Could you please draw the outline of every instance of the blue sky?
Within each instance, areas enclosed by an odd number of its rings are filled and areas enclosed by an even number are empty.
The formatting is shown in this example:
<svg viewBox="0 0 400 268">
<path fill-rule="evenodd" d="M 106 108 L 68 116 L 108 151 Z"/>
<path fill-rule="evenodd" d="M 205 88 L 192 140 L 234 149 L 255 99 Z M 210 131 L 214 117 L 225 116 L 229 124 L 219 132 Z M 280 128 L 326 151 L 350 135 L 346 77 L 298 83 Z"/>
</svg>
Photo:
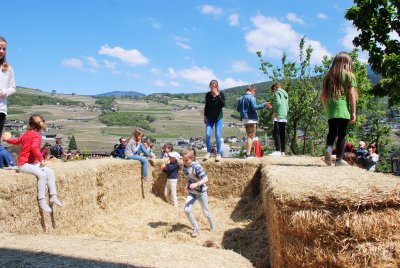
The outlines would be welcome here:
<svg viewBox="0 0 400 268">
<path fill-rule="evenodd" d="M 231 0 L 209 1 L 187 0 L 70 0 L 14 0 L 2 2 L 2 25 L 0 34 L 6 38 L 8 46 L 7 59 L 14 69 L 17 85 L 68 94 L 92 95 L 116 90 L 141 92 L 147 94 L 158 92 L 180 93 L 205 92 L 211 79 L 218 79 L 221 89 L 252 83 L 266 81 L 266 76 L 259 71 L 259 60 L 255 54 L 259 49 L 269 61 L 277 65 L 284 51 L 290 59 L 297 59 L 299 39 L 306 34 L 307 41 L 314 49 L 313 63 L 319 62 L 324 55 L 334 55 L 341 50 L 350 51 L 353 47 L 351 41 L 356 32 L 350 23 L 344 19 L 344 11 L 352 5 L 351 0 L 284 0 L 278 1 L 262 0 Z"/>
</svg>

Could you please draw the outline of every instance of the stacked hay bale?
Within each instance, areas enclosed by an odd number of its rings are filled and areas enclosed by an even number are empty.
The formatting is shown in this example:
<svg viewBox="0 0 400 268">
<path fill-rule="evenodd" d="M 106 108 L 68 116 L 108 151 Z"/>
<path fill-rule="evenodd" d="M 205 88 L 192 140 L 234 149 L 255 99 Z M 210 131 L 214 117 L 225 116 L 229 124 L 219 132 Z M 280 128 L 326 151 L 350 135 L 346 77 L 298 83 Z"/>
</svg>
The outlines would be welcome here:
<svg viewBox="0 0 400 268">
<path fill-rule="evenodd" d="M 353 167 L 330 167 L 323 165 L 321 161 L 315 158 L 300 157 L 270 158 L 264 160 L 262 174 L 263 204 L 266 216 L 270 250 L 271 267 L 363 267 L 367 266 L 382 267 L 399 267 L 400 260 L 400 180 L 394 176 L 369 172 Z"/>
<path fill-rule="evenodd" d="M 33 175 L 18 173 L 11 171 L 2 171 L 2 177 L 0 181 L 0 232 L 27 233 L 31 234 L 43 232 L 40 221 L 46 225 L 48 231 L 60 233 L 78 233 L 98 210 L 108 210 L 115 209 L 132 201 L 142 197 L 140 163 L 136 161 L 127 161 L 115 159 L 106 158 L 102 159 L 68 162 L 49 162 L 48 166 L 54 169 L 57 178 L 58 194 L 65 207 L 60 208 L 54 206 L 54 218 L 50 219 L 50 215 L 45 215 L 45 219 L 41 219 L 36 199 L 37 180 Z M 52 223 L 56 225 L 56 229 L 49 228 Z"/>
<path fill-rule="evenodd" d="M 206 172 L 209 179 L 207 184 L 209 187 L 208 192 L 210 196 L 221 198 L 242 197 L 251 181 L 260 177 L 259 171 L 260 169 L 260 159 L 255 158 L 245 160 L 241 159 L 224 159 L 220 162 L 216 162 L 211 160 L 204 162 L 198 160 Z M 152 188 L 152 193 L 163 197 L 164 188 L 167 178 L 166 174 L 160 169 L 161 164 L 166 161 L 158 159 L 154 161 L 152 172 L 154 180 L 154 184 Z M 186 180 L 182 171 L 182 161 L 179 161 L 180 166 L 179 171 L 178 187 L 177 192 L 178 196 L 181 195 L 186 184 Z"/>
</svg>

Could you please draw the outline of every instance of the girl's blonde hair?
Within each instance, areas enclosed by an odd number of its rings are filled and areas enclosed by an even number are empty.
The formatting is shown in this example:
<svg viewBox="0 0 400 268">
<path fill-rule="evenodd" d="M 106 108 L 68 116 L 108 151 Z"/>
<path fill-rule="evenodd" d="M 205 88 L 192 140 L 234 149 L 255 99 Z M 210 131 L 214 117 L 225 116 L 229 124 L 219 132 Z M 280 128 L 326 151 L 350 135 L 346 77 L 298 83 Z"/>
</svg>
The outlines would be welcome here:
<svg viewBox="0 0 400 268">
<path fill-rule="evenodd" d="M 34 130 L 38 132 L 42 131 L 46 126 L 45 121 L 42 116 L 38 114 L 33 114 L 35 115 L 30 116 L 28 125 L 28 129 L 30 130 Z"/>
<path fill-rule="evenodd" d="M 6 56 L 5 56 L 1 59 L 0 60 L 0 65 L 2 72 L 6 72 L 9 68 L 9 65 L 6 60 Z M 0 36 L 0 42 L 3 42 L 7 44 L 6 39 L 4 37 Z"/>
<path fill-rule="evenodd" d="M 352 68 L 352 58 L 348 53 L 344 52 L 339 52 L 335 57 L 329 70 L 325 76 L 323 81 L 323 85 L 322 89 L 324 92 L 326 97 L 332 99 L 339 99 L 342 95 L 342 73 L 345 72 L 349 75 L 345 75 L 346 82 L 346 86 L 345 91 L 347 95 L 351 88 L 351 84 L 349 80 L 349 76 L 354 76 Z"/>
</svg>

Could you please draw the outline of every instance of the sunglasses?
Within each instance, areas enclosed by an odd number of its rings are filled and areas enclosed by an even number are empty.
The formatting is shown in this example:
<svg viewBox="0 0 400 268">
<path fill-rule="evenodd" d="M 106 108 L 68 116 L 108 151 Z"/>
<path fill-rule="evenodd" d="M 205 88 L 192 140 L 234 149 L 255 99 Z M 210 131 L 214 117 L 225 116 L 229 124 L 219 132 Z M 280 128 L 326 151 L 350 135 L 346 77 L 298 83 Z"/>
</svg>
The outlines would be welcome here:
<svg viewBox="0 0 400 268">
<path fill-rule="evenodd" d="M 369 146 L 369 148 L 377 148 L 374 146 Z"/>
</svg>

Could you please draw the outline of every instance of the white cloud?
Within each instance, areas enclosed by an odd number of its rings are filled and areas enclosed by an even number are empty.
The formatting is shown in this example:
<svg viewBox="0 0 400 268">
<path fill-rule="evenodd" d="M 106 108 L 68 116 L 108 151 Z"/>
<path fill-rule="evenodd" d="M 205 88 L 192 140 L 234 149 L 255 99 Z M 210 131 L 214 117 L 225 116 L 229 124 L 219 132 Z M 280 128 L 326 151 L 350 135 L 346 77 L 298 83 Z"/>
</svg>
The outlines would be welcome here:
<svg viewBox="0 0 400 268">
<path fill-rule="evenodd" d="M 106 68 L 111 69 L 115 69 L 115 68 L 117 64 L 116 62 L 112 62 L 108 60 L 103 60 L 103 63 Z"/>
<path fill-rule="evenodd" d="M 162 24 L 156 20 L 152 18 L 150 18 L 151 22 L 153 27 L 157 29 L 161 29 L 161 26 Z"/>
<path fill-rule="evenodd" d="M 187 38 L 180 36 L 175 36 L 174 38 L 176 45 L 177 45 L 182 48 L 185 49 L 191 49 L 191 46 L 187 44 L 190 40 Z"/>
<path fill-rule="evenodd" d="M 207 15 L 213 15 L 217 16 L 222 14 L 223 12 L 223 10 L 221 8 L 215 7 L 211 5 L 204 5 L 200 7 L 201 13 Z"/>
<path fill-rule="evenodd" d="M 174 69 L 175 68 L 169 67 L 168 69 L 168 73 L 167 75 L 171 78 L 176 78 L 178 75 Z"/>
<path fill-rule="evenodd" d="M 292 59 L 297 60 L 299 56 L 299 43 L 303 35 L 295 31 L 290 24 L 284 23 L 273 17 L 267 17 L 260 15 L 258 15 L 252 18 L 255 29 L 248 31 L 245 35 L 248 51 L 255 54 L 258 51 L 262 51 L 264 55 L 273 58 L 281 58 L 284 52 Z M 318 41 L 313 40 L 306 38 L 306 45 L 311 44 L 313 49 L 312 60 L 313 63 L 321 62 L 324 55 L 330 56 L 331 55 L 325 47 Z"/>
<path fill-rule="evenodd" d="M 320 12 L 318 13 L 317 14 L 317 18 L 322 19 L 328 19 L 329 18 L 327 14 Z"/>
<path fill-rule="evenodd" d="M 185 49 L 191 49 L 191 46 L 188 45 L 181 42 L 176 42 L 176 46 L 177 45 L 182 48 Z"/>
<path fill-rule="evenodd" d="M 292 22 L 303 25 L 304 23 L 303 19 L 302 19 L 299 17 L 294 13 L 288 13 L 286 16 L 287 19 Z"/>
<path fill-rule="evenodd" d="M 117 58 L 126 63 L 132 66 L 146 64 L 150 61 L 145 57 L 143 56 L 141 52 L 135 49 L 127 50 L 123 48 L 119 47 L 110 48 L 108 45 L 103 45 L 98 52 L 101 55 L 108 55 L 108 56 Z"/>
<path fill-rule="evenodd" d="M 155 81 L 154 81 L 153 85 L 160 87 L 168 86 L 166 85 L 168 84 L 164 81 L 160 79 L 159 79 Z"/>
<path fill-rule="evenodd" d="M 172 81 L 170 83 L 171 86 L 179 87 L 182 85 L 178 82 Z"/>
<path fill-rule="evenodd" d="M 251 71 L 252 69 L 247 63 L 246 61 L 240 60 L 238 61 L 234 61 L 232 65 L 232 72 L 240 73 L 245 72 Z"/>
<path fill-rule="evenodd" d="M 359 31 L 349 22 L 345 24 L 343 28 L 344 35 L 340 40 L 341 43 L 346 49 L 351 50 L 355 48 L 355 47 L 352 42 L 355 37 L 359 34 Z"/>
<path fill-rule="evenodd" d="M 90 61 L 85 63 L 82 59 L 76 58 L 66 58 L 68 59 L 63 59 L 61 63 L 65 66 L 65 67 L 78 69 L 82 71 L 91 72 L 93 73 L 97 71 L 97 69 L 88 67 L 85 66 L 93 64 L 93 61 Z M 83 59 L 87 59 L 92 57 L 87 57 Z"/>
<path fill-rule="evenodd" d="M 168 86 L 179 87 L 182 85 L 178 82 L 173 81 L 167 82 L 161 79 L 157 79 L 157 80 L 153 82 L 153 85 L 160 87 L 166 87 Z"/>
<path fill-rule="evenodd" d="M 66 67 L 76 68 L 78 69 L 82 69 L 84 68 L 84 64 L 83 60 L 76 58 L 67 58 L 69 59 L 64 59 L 62 60 L 62 64 Z"/>
<path fill-rule="evenodd" d="M 150 72 L 151 70 L 151 73 L 156 74 L 161 74 L 161 70 L 158 68 L 151 68 Z"/>
<path fill-rule="evenodd" d="M 211 80 L 217 78 L 214 74 L 213 70 L 210 69 L 206 67 L 201 68 L 197 66 L 193 66 L 192 68 L 180 70 L 177 73 L 179 76 L 187 80 L 203 85 L 208 85 Z"/>
<path fill-rule="evenodd" d="M 89 56 L 91 57 L 85 57 L 85 58 L 87 61 L 88 65 L 92 66 L 93 68 L 98 69 L 99 67 L 99 63 L 98 65 L 97 59 L 94 59 L 96 58 Z"/>
<path fill-rule="evenodd" d="M 235 87 L 240 86 L 247 85 L 248 83 L 241 80 L 234 80 L 233 78 L 229 77 L 227 78 L 219 81 L 220 88 L 223 89 Z"/>
<path fill-rule="evenodd" d="M 229 16 L 229 24 L 232 26 L 238 26 L 239 24 L 239 15 L 237 14 L 233 14 Z"/>
</svg>

